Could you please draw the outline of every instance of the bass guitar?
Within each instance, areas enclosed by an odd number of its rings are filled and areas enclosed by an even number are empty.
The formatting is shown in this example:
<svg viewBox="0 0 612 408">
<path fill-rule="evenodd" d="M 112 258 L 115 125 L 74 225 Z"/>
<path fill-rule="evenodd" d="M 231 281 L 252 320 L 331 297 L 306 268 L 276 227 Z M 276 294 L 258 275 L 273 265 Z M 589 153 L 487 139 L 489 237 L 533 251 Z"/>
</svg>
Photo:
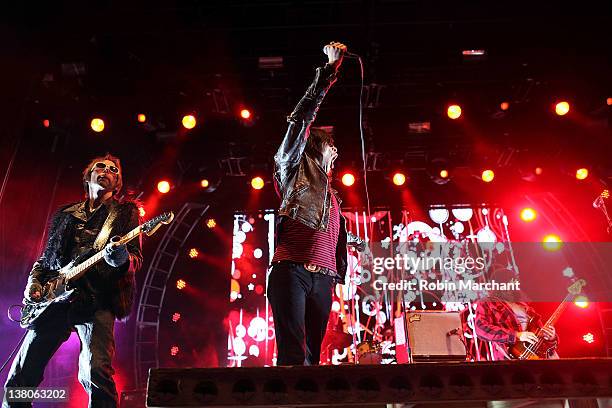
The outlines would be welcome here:
<svg viewBox="0 0 612 408">
<path fill-rule="evenodd" d="M 556 345 L 544 340 L 544 327 L 553 327 L 567 306 L 582 290 L 586 283 L 585 279 L 579 279 L 568 287 L 568 294 L 543 326 L 538 328 L 529 328 L 534 322 L 533 317 L 528 324 L 528 330 L 532 331 L 537 337 L 537 341 L 533 343 L 525 342 L 517 342 L 509 348 L 509 354 L 516 359 L 521 360 L 525 360 L 546 359 L 553 352 Z"/>
<path fill-rule="evenodd" d="M 59 270 L 55 271 L 50 274 L 53 277 L 42 283 L 43 286 L 40 300 L 36 301 L 27 298 L 22 301 L 23 305 L 21 309 L 20 324 L 21 328 L 31 329 L 35 327 L 37 321 L 43 316 L 47 315 L 56 306 L 62 303 L 70 302 L 76 290 L 71 284 L 77 280 L 102 259 L 104 255 L 104 248 L 92 255 L 88 254 L 81 255 Z M 162 224 L 168 224 L 173 221 L 174 215 L 171 211 L 157 216 L 141 224 L 120 238 L 119 240 L 110 242 L 108 245 L 117 246 L 125 244 L 144 233 L 148 236 L 153 235 Z"/>
</svg>

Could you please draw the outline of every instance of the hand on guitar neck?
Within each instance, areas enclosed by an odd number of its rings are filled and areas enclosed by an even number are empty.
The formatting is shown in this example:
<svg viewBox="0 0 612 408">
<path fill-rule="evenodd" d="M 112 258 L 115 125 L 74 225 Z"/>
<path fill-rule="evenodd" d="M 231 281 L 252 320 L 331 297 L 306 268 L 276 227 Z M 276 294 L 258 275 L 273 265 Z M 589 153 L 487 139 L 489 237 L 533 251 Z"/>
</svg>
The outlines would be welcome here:
<svg viewBox="0 0 612 408">
<path fill-rule="evenodd" d="M 529 331 L 525 331 L 521 332 L 517 332 L 516 338 L 522 342 L 527 342 L 531 344 L 537 343 L 539 339 L 537 334 Z M 544 340 L 549 341 L 553 341 L 556 337 L 556 332 L 553 326 L 548 327 L 541 327 L 541 335 Z"/>
</svg>

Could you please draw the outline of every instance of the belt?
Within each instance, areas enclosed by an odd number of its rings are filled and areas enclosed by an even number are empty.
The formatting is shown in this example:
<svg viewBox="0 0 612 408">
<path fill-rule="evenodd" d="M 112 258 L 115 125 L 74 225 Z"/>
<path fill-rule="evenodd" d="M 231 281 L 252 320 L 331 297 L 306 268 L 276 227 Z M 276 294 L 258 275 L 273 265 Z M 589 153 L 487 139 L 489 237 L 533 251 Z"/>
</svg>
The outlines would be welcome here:
<svg viewBox="0 0 612 408">
<path fill-rule="evenodd" d="M 310 272 L 315 273 L 321 273 L 321 274 L 335 277 L 337 274 L 336 272 L 328 268 L 319 266 L 314 264 L 308 264 L 304 263 L 304 268 Z"/>
</svg>

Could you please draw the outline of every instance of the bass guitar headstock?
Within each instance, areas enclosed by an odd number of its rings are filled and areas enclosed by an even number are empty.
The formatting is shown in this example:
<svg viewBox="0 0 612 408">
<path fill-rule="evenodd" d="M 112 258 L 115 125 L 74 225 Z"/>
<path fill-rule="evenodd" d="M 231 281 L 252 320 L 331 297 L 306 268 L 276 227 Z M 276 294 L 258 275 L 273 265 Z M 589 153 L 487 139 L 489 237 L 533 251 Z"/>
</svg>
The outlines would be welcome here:
<svg viewBox="0 0 612 408">
<path fill-rule="evenodd" d="M 569 293 L 575 296 L 581 293 L 583 287 L 586 286 L 586 281 L 583 279 L 578 279 L 571 285 L 567 289 Z"/>
</svg>

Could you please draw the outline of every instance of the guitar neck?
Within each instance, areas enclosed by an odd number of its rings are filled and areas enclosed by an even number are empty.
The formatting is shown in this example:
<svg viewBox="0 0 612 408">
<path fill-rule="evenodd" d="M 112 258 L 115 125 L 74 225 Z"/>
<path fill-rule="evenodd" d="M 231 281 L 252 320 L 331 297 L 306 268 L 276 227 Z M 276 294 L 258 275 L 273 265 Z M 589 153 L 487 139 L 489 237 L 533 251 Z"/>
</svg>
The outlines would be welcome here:
<svg viewBox="0 0 612 408">
<path fill-rule="evenodd" d="M 570 293 L 568 293 L 561 303 L 559 305 L 554 312 L 549 318 L 544 325 L 544 327 L 553 326 L 554 326 L 566 308 L 569 303 L 572 299 L 574 295 Z"/>
<path fill-rule="evenodd" d="M 87 270 L 93 266 L 98 262 L 104 257 L 104 249 L 93 255 L 85 261 L 75 266 L 68 271 L 64 275 L 65 279 L 69 281 L 70 280 L 75 279 L 83 275 Z M 140 225 L 124 235 L 120 239 L 117 244 L 125 244 L 129 242 L 138 236 L 142 233 L 142 229 Z"/>
</svg>

